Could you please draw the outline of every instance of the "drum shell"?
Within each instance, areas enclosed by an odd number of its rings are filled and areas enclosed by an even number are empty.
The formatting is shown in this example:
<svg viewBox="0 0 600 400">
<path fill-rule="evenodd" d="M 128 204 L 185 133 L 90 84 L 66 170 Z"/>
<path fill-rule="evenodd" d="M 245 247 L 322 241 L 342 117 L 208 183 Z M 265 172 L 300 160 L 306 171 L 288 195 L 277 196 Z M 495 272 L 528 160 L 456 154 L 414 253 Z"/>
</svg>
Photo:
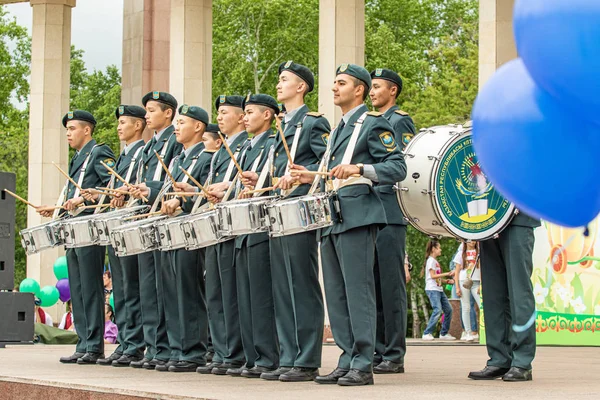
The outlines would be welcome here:
<svg viewBox="0 0 600 400">
<path fill-rule="evenodd" d="M 61 232 L 63 220 L 58 220 L 56 221 L 51 221 L 35 227 L 24 229 L 20 231 L 21 243 L 27 255 L 31 255 L 36 254 L 44 250 L 64 244 L 63 236 Z"/>
<path fill-rule="evenodd" d="M 91 221 L 93 234 L 99 245 L 111 245 L 110 233 L 115 229 L 127 223 L 126 218 L 143 212 L 147 210 L 149 206 L 137 206 L 124 209 L 120 209 L 100 214 Z"/>
<path fill-rule="evenodd" d="M 234 236 L 264 232 L 268 232 L 268 225 L 266 205 L 279 197 L 272 196 L 268 197 L 262 197 L 247 199 L 234 200 L 223 203 L 217 204 L 217 210 L 219 225 L 219 234 L 223 236 Z"/>
<path fill-rule="evenodd" d="M 333 225 L 333 221 L 330 202 L 330 194 L 320 193 L 319 194 L 309 195 L 285 199 L 267 204 L 267 209 L 269 220 L 269 233 L 271 237 L 277 237 L 295 234 L 327 227 Z"/>
<path fill-rule="evenodd" d="M 70 248 L 80 248 L 95 245 L 98 243 L 97 238 L 94 234 L 91 222 L 96 216 L 94 215 L 85 216 L 76 218 L 70 218 L 65 221 L 62 232 L 64 240 L 65 247 Z"/>
<path fill-rule="evenodd" d="M 219 232 L 218 219 L 217 210 L 211 210 L 204 212 L 191 215 L 183 222 L 182 226 L 186 239 L 187 244 L 186 248 L 189 250 L 195 250 L 213 245 L 222 241 L 230 239 L 229 237 L 224 238 Z"/>
<path fill-rule="evenodd" d="M 139 254 L 159 249 L 159 242 L 156 233 L 156 223 L 161 220 L 168 217 L 162 215 L 145 219 L 141 221 L 135 221 L 122 225 L 111 232 L 111 243 L 115 251 L 118 256 L 126 256 Z"/>
<path fill-rule="evenodd" d="M 156 233 L 159 243 L 160 251 L 166 251 L 179 249 L 187 246 L 186 236 L 183 227 L 184 219 L 188 217 L 188 215 L 172 218 L 168 218 L 159 222 L 156 226 Z"/>
</svg>

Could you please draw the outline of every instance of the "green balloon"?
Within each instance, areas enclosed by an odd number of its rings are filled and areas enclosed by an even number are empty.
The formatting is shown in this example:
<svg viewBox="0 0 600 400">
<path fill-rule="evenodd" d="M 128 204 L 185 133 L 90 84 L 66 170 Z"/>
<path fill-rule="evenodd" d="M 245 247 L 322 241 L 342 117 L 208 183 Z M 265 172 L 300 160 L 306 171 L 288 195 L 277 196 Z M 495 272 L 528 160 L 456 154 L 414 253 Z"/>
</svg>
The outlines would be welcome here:
<svg viewBox="0 0 600 400">
<path fill-rule="evenodd" d="M 68 275 L 67 260 L 65 256 L 61 256 L 56 259 L 56 260 L 53 267 L 54 273 L 57 280 L 68 278 Z"/>
<path fill-rule="evenodd" d="M 19 289 L 20 292 L 27 293 L 33 293 L 34 295 L 39 297 L 40 289 L 40 285 L 35 279 L 29 278 L 25 278 L 21 283 Z"/>
<path fill-rule="evenodd" d="M 60 294 L 57 288 L 53 286 L 44 286 L 41 290 L 38 296 L 40 300 L 40 306 L 45 307 L 49 307 L 55 305 L 59 299 Z"/>
<path fill-rule="evenodd" d="M 111 293 L 109 299 L 109 303 L 113 310 L 114 313 L 114 297 L 113 293 Z"/>
</svg>

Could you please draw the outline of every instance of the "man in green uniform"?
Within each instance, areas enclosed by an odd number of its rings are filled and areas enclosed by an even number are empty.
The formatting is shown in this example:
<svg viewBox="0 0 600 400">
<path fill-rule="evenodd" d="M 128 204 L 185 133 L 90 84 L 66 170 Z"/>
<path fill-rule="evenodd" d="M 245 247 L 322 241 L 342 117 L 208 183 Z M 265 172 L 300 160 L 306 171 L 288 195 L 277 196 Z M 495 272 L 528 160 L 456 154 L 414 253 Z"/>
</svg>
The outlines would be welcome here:
<svg viewBox="0 0 600 400">
<path fill-rule="evenodd" d="M 372 184 L 390 185 L 403 180 L 406 173 L 406 167 L 389 122 L 379 112 L 369 112 L 364 102 L 371 85 L 371 77 L 364 68 L 353 64 L 342 64 L 337 70 L 333 88 L 334 103 L 342 109 L 343 119 L 330 137 L 323 164 L 333 181 L 332 185 L 336 192 L 332 203 L 335 209 L 340 209 L 333 227 L 324 229 L 322 233 L 322 259 L 325 290 L 332 332 L 337 345 L 342 349 L 337 368 L 329 375 L 315 377 L 316 383 L 350 386 L 373 384 L 372 366 L 374 354 L 376 321 L 375 287 L 373 269 L 375 258 L 375 241 L 378 229 L 387 222 L 383 205 Z"/>
<path fill-rule="evenodd" d="M 178 354 L 172 355 L 167 336 L 164 306 L 164 290 L 162 286 L 163 282 L 161 275 L 161 256 L 160 251 L 152 251 L 138 255 L 140 283 L 140 293 L 142 308 L 142 316 L 146 346 L 146 355 L 142 360 L 129 364 L 135 368 L 155 369 L 159 364 L 164 371 L 166 362 L 178 359 Z M 177 143 L 172 122 L 174 118 L 177 106 L 177 100 L 169 93 L 155 91 L 147 93 L 143 98 L 142 102 L 147 111 L 146 120 L 148 128 L 154 131 L 153 137 L 145 144 L 138 180 L 138 190 L 131 193 L 139 199 L 141 194 L 149 199 L 157 195 L 158 190 L 149 188 L 145 183 L 149 181 L 164 181 L 166 174 L 155 153 L 159 154 L 167 166 L 181 150 L 181 144 Z"/>
<path fill-rule="evenodd" d="M 74 322 L 78 338 L 75 354 L 60 358 L 61 363 L 96 364 L 97 360 L 104 357 L 104 302 L 103 281 L 105 246 L 92 245 L 78 248 L 68 248 L 66 252 Z M 67 141 L 76 152 L 69 165 L 69 176 L 83 189 L 93 188 L 107 185 L 110 179 L 108 171 L 100 162 L 103 162 L 111 167 L 115 165 L 115 158 L 111 149 L 106 145 L 97 143 L 92 137 L 96 123 L 95 119 L 89 112 L 81 110 L 67 112 L 61 121 L 66 129 Z M 94 214 L 94 209 L 77 210 L 78 206 L 94 204 L 85 200 L 80 190 L 69 181 L 64 192 L 63 214 L 66 210 L 76 217 Z M 39 213 L 46 217 L 51 216 L 52 211 L 45 211 L 46 207 L 41 207 Z"/>
<path fill-rule="evenodd" d="M 208 321 L 203 281 L 205 249 L 189 250 L 182 248 L 163 252 L 167 258 L 161 267 L 170 271 L 170 279 L 164 281 L 165 295 L 165 307 L 167 314 L 167 327 L 171 344 L 173 324 L 178 324 L 174 332 L 181 336 L 174 340 L 179 348 L 180 355 L 177 363 L 169 366 L 169 372 L 195 372 L 198 367 L 206 364 L 206 356 L 208 337 Z M 206 150 L 203 140 L 209 117 L 205 110 L 196 106 L 183 105 L 179 109 L 175 132 L 178 142 L 183 145 L 183 151 L 175 160 L 172 167 L 172 174 L 177 183 L 173 183 L 173 190 L 181 192 L 194 192 L 198 187 L 190 185 L 188 176 L 183 172 L 182 167 L 199 182 L 205 182 L 208 178 L 211 160 L 215 150 Z M 192 212 L 194 202 L 192 198 L 185 196 L 186 202 L 180 196 L 163 201 L 161 211 L 166 214 L 174 215 L 180 206 L 185 214 Z M 203 198 L 197 201 L 204 202 Z"/>
<path fill-rule="evenodd" d="M 239 368 L 232 368 L 227 371 L 228 375 L 258 378 L 264 373 L 273 371 L 279 366 L 279 355 L 275 323 L 269 252 L 269 239 L 267 231 L 253 234 L 241 235 L 235 238 L 236 257 L 235 262 L 238 306 L 242 341 L 246 364 Z M 245 112 L 244 119 L 246 130 L 253 137 L 246 144 L 241 153 L 240 165 L 243 170 L 239 189 L 243 189 L 242 193 L 251 190 L 270 186 L 269 172 L 271 167 L 269 159 L 272 151 L 273 133 L 270 127 L 279 110 L 277 101 L 270 96 L 263 94 L 247 95 L 242 105 Z"/>
<path fill-rule="evenodd" d="M 137 256 L 117 257 L 112 246 L 108 245 L 107 249 L 112 274 L 115 321 L 118 328 L 118 345 L 113 354 L 106 358 L 97 360 L 98 365 L 127 366 L 133 361 L 138 361 L 143 358 L 144 346 L 139 287 L 139 278 Z M 126 144 L 114 168 L 117 173 L 131 184 L 135 184 L 137 172 L 144 145 L 142 134 L 146 125 L 145 119 L 146 109 L 135 105 L 120 105 L 115 111 L 119 139 Z M 119 208 L 125 206 L 125 200 L 122 195 L 111 199 L 111 208 Z M 111 177 L 111 187 L 118 189 L 124 185 L 121 181 Z M 90 195 L 97 199 L 98 195 Z"/>
<path fill-rule="evenodd" d="M 235 251 L 235 240 L 231 239 L 206 248 L 206 292 L 211 336 L 214 348 L 213 361 L 207 365 L 198 368 L 196 372 L 205 374 L 212 373 L 219 375 L 225 375 L 228 369 L 241 367 L 244 363 L 244 356 L 241 338 L 236 285 L 236 271 L 234 267 Z M 218 115 L 217 120 L 221 132 L 225 137 L 228 146 L 234 154 L 235 159 L 239 157 L 241 148 L 248 138 L 248 134 L 244 130 L 244 114 L 242 106 L 243 97 L 235 95 L 230 96 L 220 95 L 215 102 Z M 224 143 L 223 147 L 214 155 L 210 174 L 208 190 L 212 195 L 207 199 L 215 204 L 223 200 L 237 172 Z"/>
<path fill-rule="evenodd" d="M 404 266 L 406 239 L 406 223 L 392 185 L 377 185 L 375 188 L 384 205 L 388 224 L 378 232 L 376 243 L 375 276 L 377 315 L 376 343 L 373 373 L 404 373 L 404 358 L 406 351 L 407 309 L 406 280 Z M 397 99 L 402 89 L 402 78 L 392 70 L 379 68 L 371 72 L 372 84 L 370 96 L 373 105 L 392 125 L 396 143 L 400 143 L 402 150 L 415 133 L 415 127 L 408 113 L 400 110 L 396 104 Z"/>
<path fill-rule="evenodd" d="M 280 367 L 274 372 L 261 374 L 262 379 L 292 382 L 303 381 L 312 381 L 317 375 L 321 363 L 324 315 L 322 292 L 318 277 L 318 245 L 315 232 L 309 231 L 290 235 L 270 238 L 271 266 L 276 322 L 280 348 Z M 303 99 L 314 87 L 314 77 L 311 71 L 303 65 L 289 61 L 279 66 L 279 82 L 277 86 L 277 99 L 284 104 L 286 111 L 281 127 L 294 164 L 300 165 L 315 171 L 325 151 L 330 131 L 330 124 L 320 113 L 310 112 Z M 311 186 L 307 184 L 297 185 L 298 178 L 293 176 L 288 172 L 295 167 L 290 165 L 281 135 L 277 134 L 275 138 L 275 177 L 279 178 L 275 186 L 280 194 L 290 197 L 305 196 Z"/>
<path fill-rule="evenodd" d="M 484 288 L 486 344 L 489 359 L 484 370 L 470 372 L 469 378 L 477 380 L 495 379 L 501 377 L 505 381 L 532 381 L 532 362 L 535 356 L 536 346 L 535 319 L 535 300 L 531 280 L 533 266 L 534 228 L 540 227 L 540 221 L 520 212 L 514 218 L 508 227 L 503 230 L 496 239 L 485 240 L 480 243 L 482 284 Z"/>
</svg>

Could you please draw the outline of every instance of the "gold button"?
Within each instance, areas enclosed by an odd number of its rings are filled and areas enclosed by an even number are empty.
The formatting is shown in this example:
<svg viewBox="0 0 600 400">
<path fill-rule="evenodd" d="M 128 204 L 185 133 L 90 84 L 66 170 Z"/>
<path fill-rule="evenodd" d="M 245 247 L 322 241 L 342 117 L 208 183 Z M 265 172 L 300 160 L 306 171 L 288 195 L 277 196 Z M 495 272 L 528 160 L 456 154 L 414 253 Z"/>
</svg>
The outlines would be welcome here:
<svg viewBox="0 0 600 400">
<path fill-rule="evenodd" d="M 278 151 L 276 154 L 275 152 L 276 157 L 280 156 L 279 155 Z"/>
<path fill-rule="evenodd" d="M 332 155 L 331 160 L 335 160 L 335 156 L 333 156 Z"/>
<path fill-rule="evenodd" d="M 148 170 L 148 166 L 146 166 L 145 169 Z"/>
<path fill-rule="evenodd" d="M 219 176 L 219 173 L 217 171 L 216 176 Z"/>
</svg>

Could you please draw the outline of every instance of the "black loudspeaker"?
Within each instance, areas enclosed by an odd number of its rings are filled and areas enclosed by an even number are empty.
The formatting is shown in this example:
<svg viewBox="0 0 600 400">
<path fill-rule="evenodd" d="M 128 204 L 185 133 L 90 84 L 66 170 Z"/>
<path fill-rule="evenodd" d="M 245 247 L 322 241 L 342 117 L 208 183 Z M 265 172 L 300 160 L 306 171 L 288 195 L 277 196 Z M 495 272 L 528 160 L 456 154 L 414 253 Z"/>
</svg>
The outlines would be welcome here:
<svg viewBox="0 0 600 400">
<path fill-rule="evenodd" d="M 0 292 L 0 345 L 4 343 L 15 343 L 32 342 L 34 335 L 34 296 L 30 293 L 8 292 Z"/>
<path fill-rule="evenodd" d="M 3 190 L 7 189 L 14 193 L 16 192 L 16 176 L 12 173 L 0 172 L 0 290 L 13 290 L 14 284 L 15 250 L 14 251 L 15 241 L 15 218 L 16 212 L 15 199 Z"/>
</svg>

